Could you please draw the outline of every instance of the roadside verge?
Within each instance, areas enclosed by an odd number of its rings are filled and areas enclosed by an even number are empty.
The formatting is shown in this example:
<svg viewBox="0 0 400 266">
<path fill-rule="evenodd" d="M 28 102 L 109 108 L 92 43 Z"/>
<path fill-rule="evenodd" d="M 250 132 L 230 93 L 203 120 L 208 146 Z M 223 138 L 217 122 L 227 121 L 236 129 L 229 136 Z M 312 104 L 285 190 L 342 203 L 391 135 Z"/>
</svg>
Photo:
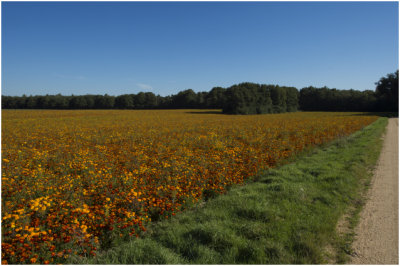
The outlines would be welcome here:
<svg viewBox="0 0 400 266">
<path fill-rule="evenodd" d="M 398 253 L 398 180 L 399 173 L 398 172 L 398 118 L 390 118 L 380 157 L 372 179 L 371 186 L 366 196 L 367 201 L 365 206 L 360 214 L 360 221 L 355 230 L 356 235 L 353 245 L 353 252 L 350 264 L 398 264 L 399 260 Z"/>
<path fill-rule="evenodd" d="M 381 136 L 387 123 L 387 118 L 380 118 L 376 122 L 346 138 L 340 139 L 324 147 L 315 149 L 311 152 L 300 157 L 292 163 L 260 173 L 256 180 L 245 185 L 232 187 L 226 195 L 219 196 L 182 213 L 169 220 L 159 222 L 149 226 L 147 233 L 140 238 L 121 244 L 90 259 L 72 257 L 68 263 L 99 264 L 293 264 L 344 263 L 347 242 L 336 231 L 338 221 L 346 212 L 350 206 L 361 204 L 362 195 L 372 175 L 371 171 L 379 156 L 382 144 Z M 325 247 L 331 247 L 335 251 L 327 252 Z"/>
</svg>

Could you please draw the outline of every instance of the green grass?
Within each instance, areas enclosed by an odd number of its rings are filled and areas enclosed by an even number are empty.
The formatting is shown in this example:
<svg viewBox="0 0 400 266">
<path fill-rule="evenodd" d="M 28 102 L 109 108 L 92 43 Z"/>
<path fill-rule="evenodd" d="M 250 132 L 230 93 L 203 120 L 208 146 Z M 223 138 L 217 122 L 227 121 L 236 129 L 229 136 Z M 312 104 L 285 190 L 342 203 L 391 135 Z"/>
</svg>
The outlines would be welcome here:
<svg viewBox="0 0 400 266">
<path fill-rule="evenodd" d="M 382 143 L 381 137 L 387 123 L 387 118 L 380 118 L 378 121 L 347 138 L 338 140 L 329 145 L 305 153 L 289 164 L 266 171 L 257 176 L 256 180 L 245 185 L 232 187 L 228 193 L 209 200 L 204 204 L 200 204 L 170 219 L 152 224 L 145 235 L 99 253 L 96 258 L 71 258 L 69 263 L 100 264 L 299 264 L 344 263 L 352 240 L 352 229 L 356 224 L 359 211 L 363 202 L 363 195 L 371 177 L 371 170 L 377 161 Z M 349 215 L 348 232 L 339 234 L 336 229 L 338 221 L 344 214 Z M 329 246 L 331 251 L 326 251 Z"/>
</svg>

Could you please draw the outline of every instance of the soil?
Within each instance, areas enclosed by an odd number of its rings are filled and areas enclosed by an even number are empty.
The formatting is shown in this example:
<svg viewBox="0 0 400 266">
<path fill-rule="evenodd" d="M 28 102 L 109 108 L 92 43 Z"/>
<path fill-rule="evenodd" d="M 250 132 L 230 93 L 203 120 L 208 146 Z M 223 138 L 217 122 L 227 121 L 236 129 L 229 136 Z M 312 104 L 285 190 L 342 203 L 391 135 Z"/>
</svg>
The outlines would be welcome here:
<svg viewBox="0 0 400 266">
<path fill-rule="evenodd" d="M 351 257 L 350 264 L 399 264 L 398 249 L 398 238 L 399 234 L 398 225 L 398 201 L 399 203 L 398 188 L 399 173 L 398 171 L 399 161 L 398 157 L 399 153 L 398 148 L 398 118 L 390 118 L 384 140 L 383 146 L 367 197 L 367 202 L 360 214 L 360 221 L 355 231 L 356 235 L 352 247 L 354 252 Z"/>
</svg>

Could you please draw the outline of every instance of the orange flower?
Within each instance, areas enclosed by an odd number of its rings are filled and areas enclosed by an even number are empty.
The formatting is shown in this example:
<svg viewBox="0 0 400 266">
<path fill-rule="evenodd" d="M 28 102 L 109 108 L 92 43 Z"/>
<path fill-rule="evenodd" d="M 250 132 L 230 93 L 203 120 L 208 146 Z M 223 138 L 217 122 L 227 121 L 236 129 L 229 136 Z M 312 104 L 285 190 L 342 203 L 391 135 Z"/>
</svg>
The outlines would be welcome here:
<svg viewBox="0 0 400 266">
<path fill-rule="evenodd" d="M 107 229 L 118 231 L 115 235 L 123 237 L 129 234 L 138 237 L 151 221 L 152 215 L 166 219 L 183 210 L 183 206 L 198 202 L 204 197 L 211 197 L 225 192 L 230 185 L 242 183 L 263 168 L 273 167 L 287 158 L 309 147 L 328 142 L 336 138 L 348 135 L 375 121 L 376 116 L 351 116 L 347 113 L 298 113 L 237 117 L 213 115 L 197 115 L 195 120 L 186 110 L 121 111 L 114 110 L 79 111 L 29 110 L 3 110 L 2 145 L 2 182 L 4 213 L 2 217 L 2 237 L 3 261 L 27 263 L 31 257 L 38 259 L 37 250 L 48 250 L 44 257 L 59 255 L 56 261 L 63 260 L 65 254 L 76 254 L 85 249 L 89 251 L 100 245 L 99 240 Z"/>
</svg>

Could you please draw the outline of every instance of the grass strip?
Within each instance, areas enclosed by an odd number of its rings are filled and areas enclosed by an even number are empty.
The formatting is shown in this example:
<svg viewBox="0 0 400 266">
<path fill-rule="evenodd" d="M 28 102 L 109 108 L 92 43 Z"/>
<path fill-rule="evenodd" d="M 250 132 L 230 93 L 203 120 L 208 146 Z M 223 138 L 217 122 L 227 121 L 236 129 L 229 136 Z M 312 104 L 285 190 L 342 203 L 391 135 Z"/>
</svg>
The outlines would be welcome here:
<svg viewBox="0 0 400 266">
<path fill-rule="evenodd" d="M 219 196 L 182 213 L 171 219 L 149 225 L 148 231 L 143 237 L 126 242 L 99 254 L 93 258 L 71 258 L 69 263 L 100 264 L 300 264 L 339 263 L 344 262 L 352 240 L 351 233 L 347 233 L 343 236 L 337 232 L 337 224 L 340 218 L 351 210 L 350 224 L 355 224 L 361 206 L 363 195 L 372 175 L 372 170 L 379 156 L 382 144 L 382 137 L 388 118 L 380 118 L 376 122 L 346 138 L 340 139 L 324 147 L 318 148 L 298 158 L 292 163 L 260 173 L 255 181 L 242 186 L 232 187 L 227 194 Z M 327 247 L 333 248 L 334 252 L 327 252 Z"/>
</svg>

